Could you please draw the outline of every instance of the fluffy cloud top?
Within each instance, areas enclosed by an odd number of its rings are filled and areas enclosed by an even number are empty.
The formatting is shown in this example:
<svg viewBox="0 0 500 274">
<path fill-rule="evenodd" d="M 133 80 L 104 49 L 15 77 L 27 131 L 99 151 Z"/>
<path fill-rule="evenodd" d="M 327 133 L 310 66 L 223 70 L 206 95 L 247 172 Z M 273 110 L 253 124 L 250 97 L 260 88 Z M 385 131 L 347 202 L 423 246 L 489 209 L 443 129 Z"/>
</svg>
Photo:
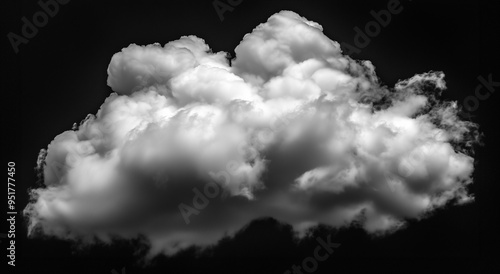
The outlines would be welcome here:
<svg viewBox="0 0 500 274">
<path fill-rule="evenodd" d="M 186 36 L 162 46 L 158 44 L 143 46 L 132 44 L 112 57 L 108 70 L 108 84 L 115 92 L 108 97 L 96 115 L 91 115 L 75 129 L 61 133 L 40 153 L 39 164 L 45 186 L 31 190 L 32 200 L 25 210 L 32 235 L 45 234 L 67 239 L 101 240 L 108 241 L 115 236 L 130 238 L 143 234 L 151 243 L 151 254 L 172 253 L 191 245 L 205 246 L 233 233 L 255 218 L 269 216 L 291 224 L 299 231 L 320 223 L 338 227 L 358 222 L 370 233 L 383 233 L 400 228 L 407 219 L 418 219 L 449 202 L 462 203 L 473 200 L 466 187 L 472 182 L 473 158 L 467 154 L 476 138 L 476 124 L 459 120 L 457 103 L 439 101 L 438 96 L 445 87 L 444 74 L 440 72 L 423 73 L 398 83 L 390 89 L 379 84 L 372 64 L 368 61 L 358 62 L 342 54 L 339 44 L 324 35 L 321 26 L 288 10 L 272 16 L 244 37 L 235 50 L 236 56 L 231 66 L 225 52 L 213 53 L 201 38 Z"/>
</svg>

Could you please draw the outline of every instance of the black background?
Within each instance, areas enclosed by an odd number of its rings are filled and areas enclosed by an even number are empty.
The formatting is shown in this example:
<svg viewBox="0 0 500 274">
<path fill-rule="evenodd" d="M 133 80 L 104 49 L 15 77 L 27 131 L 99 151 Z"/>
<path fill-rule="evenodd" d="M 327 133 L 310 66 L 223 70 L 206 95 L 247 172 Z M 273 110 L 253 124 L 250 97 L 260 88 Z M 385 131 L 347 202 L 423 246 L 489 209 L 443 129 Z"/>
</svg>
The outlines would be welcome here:
<svg viewBox="0 0 500 274">
<path fill-rule="evenodd" d="M 112 55 L 132 43 L 143 45 L 158 42 L 163 45 L 184 35 L 195 35 L 204 39 L 214 52 L 227 51 L 234 57 L 234 50 L 245 34 L 279 10 L 291 10 L 322 25 L 326 35 L 336 41 L 354 44 L 354 27 L 363 28 L 372 18 L 369 11 L 386 9 L 388 1 L 263 1 L 245 0 L 220 20 L 211 1 L 87 1 L 73 0 L 61 6 L 59 12 L 15 53 L 7 38 L 9 31 L 20 35 L 23 15 L 31 21 L 33 14 L 41 9 L 36 1 L 10 1 L 2 1 L 2 82 L 4 164 L 10 161 L 16 162 L 16 207 L 20 213 L 28 201 L 27 188 L 35 186 L 36 176 L 34 169 L 39 150 L 46 147 L 56 135 L 70 129 L 74 122 L 78 123 L 89 113 L 95 113 L 112 90 L 106 85 L 107 67 Z M 485 146 L 477 147 L 474 183 L 470 188 L 476 199 L 471 205 L 447 207 L 420 221 L 412 221 L 408 228 L 383 238 L 373 239 L 357 228 L 339 231 L 320 229 L 316 232 L 321 236 L 332 235 L 342 246 L 326 261 L 320 263 L 316 273 L 354 273 L 370 271 L 409 272 L 464 271 L 478 273 L 491 273 L 498 258 L 499 205 L 497 200 L 499 171 L 496 144 L 499 139 L 496 105 L 500 95 L 497 91 L 481 103 L 470 119 L 480 124 Z M 433 70 L 444 71 L 448 89 L 442 94 L 444 99 L 457 101 L 460 106 L 479 84 L 478 75 L 487 78 L 490 73 L 494 81 L 500 82 L 499 57 L 499 10 L 494 1 L 400 1 L 404 9 L 358 54 L 351 54 L 353 58 L 371 60 L 382 82 L 391 86 L 399 79 L 407 79 L 415 74 Z M 272 220 L 261 220 L 253 223 L 233 240 L 228 240 L 212 251 L 213 256 L 203 255 L 197 259 L 191 250 L 171 259 L 159 258 L 153 261 L 154 265 L 144 269 L 138 264 L 142 249 L 136 243 L 123 241 L 111 246 L 98 246 L 83 248 L 56 239 L 26 239 L 26 226 L 19 213 L 16 224 L 16 270 L 20 273 L 106 273 L 126 267 L 127 274 L 155 271 L 159 273 L 282 273 L 312 254 L 316 243 L 312 239 L 295 246 L 289 234 L 290 227 L 278 224 Z M 6 256 L 2 263 L 11 274 L 14 268 L 6 265 Z M 6 250 L 6 239 L 2 239 L 2 255 Z M 2 233 L 8 230 L 7 223 L 2 221 Z M 6 201 L 6 186 L 1 198 Z"/>
</svg>

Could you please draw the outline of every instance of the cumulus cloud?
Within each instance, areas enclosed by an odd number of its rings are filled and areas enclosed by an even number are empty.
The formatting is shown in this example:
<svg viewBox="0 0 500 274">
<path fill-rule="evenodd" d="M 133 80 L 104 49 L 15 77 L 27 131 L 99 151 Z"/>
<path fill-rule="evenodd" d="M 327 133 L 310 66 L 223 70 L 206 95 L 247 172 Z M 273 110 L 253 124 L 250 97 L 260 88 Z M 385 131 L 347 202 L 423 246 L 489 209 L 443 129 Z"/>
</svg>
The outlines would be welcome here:
<svg viewBox="0 0 500 274">
<path fill-rule="evenodd" d="M 29 232 L 32 236 L 43 234 L 69 239 L 110 241 L 114 237 L 132 238 L 142 235 L 151 243 L 151 254 L 164 253 L 171 254 L 191 245 L 206 246 L 215 243 L 225 235 L 230 235 L 255 218 L 269 216 L 292 225 L 298 232 L 320 223 L 338 227 L 359 223 L 370 233 L 387 233 L 402 227 L 407 219 L 418 219 L 449 203 L 466 203 L 474 198 L 466 191 L 473 171 L 472 147 L 477 140 L 477 125 L 458 119 L 459 108 L 456 103 L 439 101 L 439 94 L 446 88 L 443 72 L 430 72 L 416 75 L 389 88 L 379 83 L 374 66 L 368 61 L 358 61 L 342 54 L 339 44 L 325 36 L 320 25 L 289 11 L 284 11 L 274 15 L 245 36 L 235 50 L 236 56 L 231 62 L 225 52 L 213 53 L 202 38 L 186 36 L 162 46 L 158 44 L 143 46 L 132 44 L 113 56 L 108 68 L 108 84 L 114 92 L 104 102 L 96 115 L 90 115 L 78 126 L 57 136 L 40 154 L 38 163 L 44 186 L 31 190 L 31 200 L 24 212 L 29 221 Z M 213 194 L 203 209 L 197 210 L 195 204 L 206 191 Z"/>
</svg>

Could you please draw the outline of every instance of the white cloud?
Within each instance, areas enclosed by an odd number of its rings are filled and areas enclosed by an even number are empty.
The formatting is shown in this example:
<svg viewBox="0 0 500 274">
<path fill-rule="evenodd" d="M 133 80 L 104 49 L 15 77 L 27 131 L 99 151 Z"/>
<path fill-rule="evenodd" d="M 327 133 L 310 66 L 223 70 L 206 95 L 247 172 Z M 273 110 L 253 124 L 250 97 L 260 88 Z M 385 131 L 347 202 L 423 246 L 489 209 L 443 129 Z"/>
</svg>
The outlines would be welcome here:
<svg viewBox="0 0 500 274">
<path fill-rule="evenodd" d="M 473 158 L 466 153 L 475 140 L 476 125 L 457 118 L 457 103 L 440 102 L 437 98 L 440 91 L 445 89 L 444 74 L 439 72 L 424 73 L 400 82 L 391 90 L 379 84 L 372 64 L 368 61 L 358 62 L 342 54 L 338 43 L 325 36 L 320 25 L 289 11 L 284 11 L 274 15 L 243 38 L 236 50 L 236 58 L 230 67 L 225 52 L 212 53 L 203 40 L 193 36 L 183 37 L 162 47 L 158 44 L 143 46 L 131 45 L 113 56 L 108 69 L 108 84 L 116 93 L 109 96 L 95 116 L 89 116 L 77 129 L 59 134 L 41 154 L 40 161 L 45 187 L 32 189 L 32 201 L 24 211 L 30 222 L 30 233 L 38 232 L 63 238 L 109 241 L 114 235 L 129 238 L 144 234 L 151 244 L 151 255 L 160 252 L 172 253 L 193 244 L 202 246 L 215 243 L 226 233 L 231 234 L 255 218 L 269 216 L 291 224 L 299 230 L 321 222 L 335 227 L 348 225 L 363 216 L 362 226 L 369 232 L 389 232 L 401 227 L 407 219 L 418 218 L 451 201 L 466 202 L 472 199 L 465 186 L 472 182 Z M 229 169 L 232 175 L 223 189 L 230 195 L 225 199 L 216 197 L 187 224 L 177 205 L 182 203 L 190 205 L 197 196 L 193 189 L 203 190 L 210 181 L 209 173 Z M 159 174 L 165 181 L 161 188 L 155 182 Z"/>
</svg>

